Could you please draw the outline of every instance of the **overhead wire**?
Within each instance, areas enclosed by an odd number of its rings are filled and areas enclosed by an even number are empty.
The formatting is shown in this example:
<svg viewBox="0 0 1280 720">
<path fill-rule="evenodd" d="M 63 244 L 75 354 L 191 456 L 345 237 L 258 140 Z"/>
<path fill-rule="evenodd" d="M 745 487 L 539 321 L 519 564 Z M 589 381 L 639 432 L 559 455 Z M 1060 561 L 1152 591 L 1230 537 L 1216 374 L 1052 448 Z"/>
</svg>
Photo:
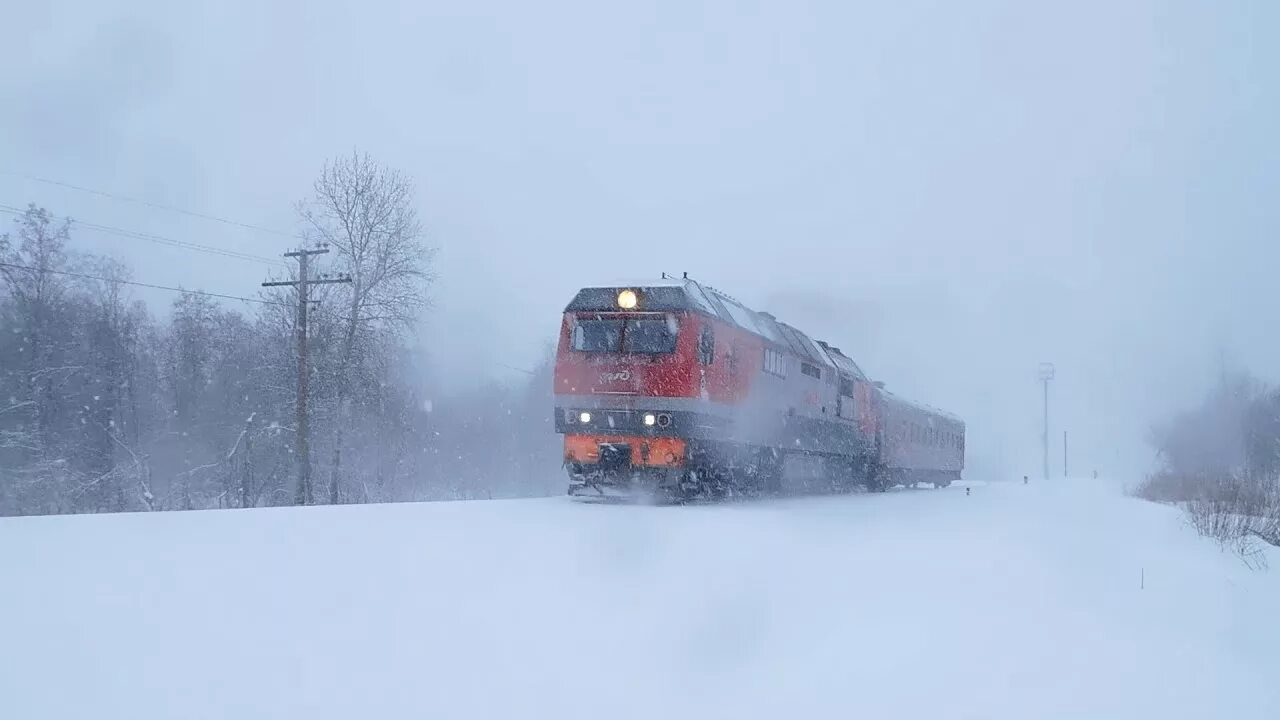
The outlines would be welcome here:
<svg viewBox="0 0 1280 720">
<path fill-rule="evenodd" d="M 165 286 L 161 284 L 144 283 L 117 278 L 108 278 L 82 273 L 74 273 L 69 270 L 58 270 L 35 268 L 28 265 L 20 265 L 13 263 L 0 263 L 3 268 L 15 268 L 34 273 L 51 273 L 57 275 L 68 275 L 68 277 L 87 279 L 87 281 L 96 281 L 152 288 L 152 290 L 167 290 L 171 292 L 181 292 L 187 295 L 203 295 L 209 297 L 220 297 L 225 300 L 242 300 L 246 302 L 256 302 L 261 305 L 282 305 L 286 307 L 293 307 L 292 302 L 277 302 L 273 300 L 263 300 L 258 297 L 245 297 L 237 295 L 225 295 L 219 292 L 208 292 L 200 290 L 189 290 L 185 288 Z"/>
<path fill-rule="evenodd" d="M 123 237 L 142 240 L 177 248 L 249 261 L 279 266 L 287 266 L 283 261 L 233 250 L 215 247 L 143 232 L 75 219 L 68 216 L 60 216 L 50 213 L 51 218 L 73 222 L 75 226 Z M 9 205 L 0 204 L 0 212 L 16 215 L 23 215 L 26 211 L 21 208 Z"/>
<path fill-rule="evenodd" d="M 216 215 L 194 211 L 175 206 L 20 172 L 0 171 L 2 174 L 74 190 L 116 200 L 164 210 L 254 231 L 290 238 L 306 240 L 303 234 L 285 232 Z M 289 264 L 281 260 L 167 237 L 159 235 L 75 219 L 68 216 L 59 216 L 49 213 L 50 217 L 74 223 L 76 227 L 133 239 L 138 239 L 172 247 L 283 267 Z M 292 306 L 292 304 L 226 294 L 189 290 L 175 287 L 95 276 L 67 271 L 45 270 L 56 274 L 114 283 L 270 305 Z M 0 204 L 0 212 L 18 215 L 27 212 L 23 208 Z M 35 268 L 9 263 L 0 263 L 0 265 L 31 271 L 39 271 Z"/>
<path fill-rule="evenodd" d="M 32 181 L 79 191 L 112 199 L 170 211 L 189 216 L 217 222 L 228 225 L 295 239 L 306 239 L 301 234 L 290 233 L 249 223 L 238 221 L 224 217 L 190 210 L 176 206 L 128 196 L 56 180 L 13 171 L 0 171 L 7 175 L 23 178 Z"/>
</svg>

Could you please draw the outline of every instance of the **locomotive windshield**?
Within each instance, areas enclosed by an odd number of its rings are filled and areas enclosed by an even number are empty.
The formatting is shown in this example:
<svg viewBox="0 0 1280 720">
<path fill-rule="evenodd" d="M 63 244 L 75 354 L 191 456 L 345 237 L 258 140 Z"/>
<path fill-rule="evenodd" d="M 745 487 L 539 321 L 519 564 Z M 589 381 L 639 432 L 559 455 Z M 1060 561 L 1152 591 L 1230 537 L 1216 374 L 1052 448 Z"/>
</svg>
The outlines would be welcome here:
<svg viewBox="0 0 1280 720">
<path fill-rule="evenodd" d="M 678 326 L 676 319 L 666 316 L 629 318 L 626 323 L 623 339 L 624 351 L 635 353 L 671 353 L 675 351 Z"/>
<path fill-rule="evenodd" d="M 573 334 L 573 349 L 577 351 L 590 352 L 618 352 L 620 348 L 623 324 L 623 319 L 591 319 L 589 320 L 578 320 L 574 327 Z"/>
<path fill-rule="evenodd" d="M 600 318 L 578 319 L 574 326 L 572 336 L 572 347 L 574 351 L 587 352 L 666 354 L 675 352 L 678 329 L 678 320 L 670 316 L 655 315 L 625 318 Z"/>
</svg>

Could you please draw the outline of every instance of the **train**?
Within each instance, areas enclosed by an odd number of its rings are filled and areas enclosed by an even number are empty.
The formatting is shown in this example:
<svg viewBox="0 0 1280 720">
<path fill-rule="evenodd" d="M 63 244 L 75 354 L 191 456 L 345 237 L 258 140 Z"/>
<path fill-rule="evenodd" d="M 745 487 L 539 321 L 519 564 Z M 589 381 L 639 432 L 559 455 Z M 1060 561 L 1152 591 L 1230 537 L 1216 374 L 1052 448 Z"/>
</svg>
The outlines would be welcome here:
<svg viewBox="0 0 1280 720">
<path fill-rule="evenodd" d="M 678 502 L 818 491 L 884 491 L 897 485 L 946 487 L 961 477 L 965 452 L 965 424 L 958 416 L 898 397 L 872 379 L 841 348 L 813 338 L 769 313 L 755 311 L 723 292 L 685 276 L 677 278 L 663 275 L 660 279 L 634 283 L 611 283 L 581 288 L 564 309 L 554 365 L 555 430 L 563 436 L 563 463 L 569 477 L 568 494 L 580 498 L 642 498 Z"/>
</svg>

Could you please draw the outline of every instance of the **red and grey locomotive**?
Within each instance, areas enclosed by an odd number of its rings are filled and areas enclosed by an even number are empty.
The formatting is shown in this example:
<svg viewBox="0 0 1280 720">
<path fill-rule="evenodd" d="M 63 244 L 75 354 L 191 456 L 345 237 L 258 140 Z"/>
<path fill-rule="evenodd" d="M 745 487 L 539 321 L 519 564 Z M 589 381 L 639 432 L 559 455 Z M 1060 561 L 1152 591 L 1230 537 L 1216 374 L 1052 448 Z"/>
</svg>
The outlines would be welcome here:
<svg viewBox="0 0 1280 720">
<path fill-rule="evenodd" d="M 900 399 L 867 378 L 858 365 L 838 348 L 816 340 L 767 313 L 753 311 L 723 293 L 686 278 L 584 288 L 569 303 L 563 317 L 554 373 L 557 432 L 564 434 L 564 462 L 570 476 L 570 495 L 595 496 L 651 494 L 670 500 L 780 492 L 788 487 L 788 461 L 801 458 L 821 464 L 823 485 L 835 490 L 861 485 L 878 492 L 896 484 L 928 482 L 941 487 L 960 477 L 964 456 L 964 423 L 954 416 Z"/>
</svg>

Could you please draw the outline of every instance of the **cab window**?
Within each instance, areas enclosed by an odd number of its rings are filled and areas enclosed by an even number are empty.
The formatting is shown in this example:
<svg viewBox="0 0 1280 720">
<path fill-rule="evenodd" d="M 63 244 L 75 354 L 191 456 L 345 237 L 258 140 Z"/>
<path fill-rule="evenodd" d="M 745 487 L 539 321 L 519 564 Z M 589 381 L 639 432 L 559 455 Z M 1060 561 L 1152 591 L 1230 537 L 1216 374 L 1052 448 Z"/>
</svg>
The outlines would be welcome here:
<svg viewBox="0 0 1280 720">
<path fill-rule="evenodd" d="M 621 345 L 623 323 L 621 319 L 597 319 L 578 320 L 573 328 L 572 346 L 575 351 L 590 352 L 618 352 Z"/>
<path fill-rule="evenodd" d="M 630 353 L 671 353 L 675 351 L 679 324 L 676 318 L 668 316 L 654 316 L 652 317 L 634 317 L 626 319 L 623 337 L 623 351 Z"/>
<path fill-rule="evenodd" d="M 711 327 L 707 326 L 702 329 L 699 339 L 699 362 L 703 365 L 709 365 L 713 363 L 715 343 L 714 338 L 714 332 Z"/>
</svg>

